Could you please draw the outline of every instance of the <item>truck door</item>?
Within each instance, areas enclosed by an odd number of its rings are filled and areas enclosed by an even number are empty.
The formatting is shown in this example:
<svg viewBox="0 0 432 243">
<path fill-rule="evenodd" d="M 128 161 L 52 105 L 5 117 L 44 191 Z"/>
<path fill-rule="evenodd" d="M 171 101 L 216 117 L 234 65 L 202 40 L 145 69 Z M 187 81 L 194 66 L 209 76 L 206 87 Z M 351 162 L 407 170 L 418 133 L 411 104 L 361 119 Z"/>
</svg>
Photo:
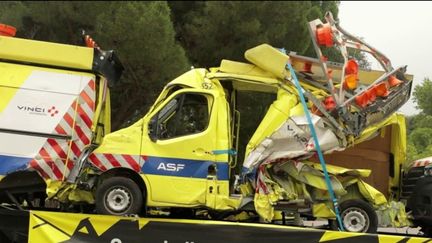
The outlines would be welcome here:
<svg viewBox="0 0 432 243">
<path fill-rule="evenodd" d="M 216 125 L 217 105 L 214 94 L 210 91 L 197 92 L 196 89 L 183 89 L 175 92 L 153 111 L 149 118 L 148 123 L 144 122 L 144 135 L 141 154 L 147 155 L 142 169 L 150 185 L 148 205 L 164 203 L 186 205 L 203 205 L 206 201 L 208 177 L 213 179 L 214 169 L 219 169 L 215 165 L 215 156 L 212 152 L 216 146 L 217 129 Z"/>
</svg>

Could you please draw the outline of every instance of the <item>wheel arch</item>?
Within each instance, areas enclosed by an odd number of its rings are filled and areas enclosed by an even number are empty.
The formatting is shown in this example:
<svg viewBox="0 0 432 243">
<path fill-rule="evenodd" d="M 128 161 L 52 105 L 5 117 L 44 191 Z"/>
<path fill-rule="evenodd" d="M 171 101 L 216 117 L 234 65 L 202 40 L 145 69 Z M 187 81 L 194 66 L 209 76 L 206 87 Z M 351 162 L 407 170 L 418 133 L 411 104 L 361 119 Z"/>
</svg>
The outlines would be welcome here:
<svg viewBox="0 0 432 243">
<path fill-rule="evenodd" d="M 98 182 L 98 186 L 105 179 L 117 176 L 126 177 L 132 180 L 138 185 L 142 192 L 144 198 L 147 198 L 148 193 L 147 188 L 147 186 L 144 180 L 140 175 L 140 174 L 133 170 L 126 168 L 113 168 L 111 169 L 106 171 L 102 173 L 99 177 Z"/>
</svg>

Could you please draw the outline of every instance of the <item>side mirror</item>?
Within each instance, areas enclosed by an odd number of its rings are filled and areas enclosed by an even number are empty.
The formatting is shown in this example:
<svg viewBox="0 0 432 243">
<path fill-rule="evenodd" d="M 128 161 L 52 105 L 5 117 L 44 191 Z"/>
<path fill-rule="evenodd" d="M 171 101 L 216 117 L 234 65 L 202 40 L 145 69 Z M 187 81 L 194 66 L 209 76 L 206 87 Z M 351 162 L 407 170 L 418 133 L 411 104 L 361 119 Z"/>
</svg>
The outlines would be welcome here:
<svg viewBox="0 0 432 243">
<path fill-rule="evenodd" d="M 157 139 L 158 130 L 157 127 L 158 119 L 158 115 L 154 115 L 149 122 L 148 127 L 148 134 L 151 140 L 151 141 L 155 142 Z"/>
</svg>

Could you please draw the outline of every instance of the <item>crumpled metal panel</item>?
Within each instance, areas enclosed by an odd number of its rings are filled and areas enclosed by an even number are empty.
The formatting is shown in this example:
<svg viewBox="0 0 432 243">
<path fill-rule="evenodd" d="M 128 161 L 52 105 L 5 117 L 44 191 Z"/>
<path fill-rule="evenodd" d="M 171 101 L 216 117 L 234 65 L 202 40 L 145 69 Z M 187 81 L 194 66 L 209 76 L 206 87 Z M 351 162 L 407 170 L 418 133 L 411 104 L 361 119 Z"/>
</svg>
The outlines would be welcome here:
<svg viewBox="0 0 432 243">
<path fill-rule="evenodd" d="M 265 163 L 261 165 L 258 170 L 255 199 L 255 207 L 258 213 L 262 217 L 267 221 L 271 221 L 274 216 L 274 206 L 280 201 L 286 201 L 303 200 L 312 206 L 314 215 L 326 218 L 334 218 L 335 216 L 330 203 L 330 199 L 325 182 L 324 175 L 319 164 L 312 162 L 301 162 L 293 160 L 288 160 L 284 161 L 278 161 L 278 163 Z M 365 170 L 349 169 L 337 166 L 327 165 L 332 185 L 337 197 L 342 198 L 348 194 L 357 198 L 363 198 L 376 208 L 380 207 L 384 209 L 388 208 L 387 201 L 383 194 L 362 180 L 362 177 L 367 177 L 371 171 Z M 402 217 L 405 214 L 401 213 Z"/>
<path fill-rule="evenodd" d="M 251 172 L 258 167 L 259 164 L 265 161 L 269 163 L 278 159 L 288 159 L 306 157 L 306 158 L 312 156 L 316 150 L 314 144 L 307 121 L 305 116 L 292 116 L 284 123 L 269 137 L 263 140 L 249 155 L 243 164 L 244 170 Z M 339 142 L 335 134 L 329 129 L 325 125 L 322 118 L 312 114 L 312 121 L 315 128 L 321 149 L 325 153 L 329 153 L 337 150 L 341 150 L 345 148 L 340 147 Z"/>
</svg>

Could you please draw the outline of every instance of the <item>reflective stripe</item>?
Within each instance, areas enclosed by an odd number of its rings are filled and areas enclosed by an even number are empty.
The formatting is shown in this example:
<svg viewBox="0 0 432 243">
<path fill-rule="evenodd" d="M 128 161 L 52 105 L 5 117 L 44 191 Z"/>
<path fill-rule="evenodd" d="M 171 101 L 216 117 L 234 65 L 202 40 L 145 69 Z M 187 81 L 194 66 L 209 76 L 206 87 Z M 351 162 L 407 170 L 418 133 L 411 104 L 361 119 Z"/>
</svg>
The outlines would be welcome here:
<svg viewBox="0 0 432 243">
<path fill-rule="evenodd" d="M 29 163 L 29 167 L 34 169 L 40 173 L 44 178 L 50 178 L 55 179 L 56 177 L 54 173 L 50 167 L 42 158 L 37 158 L 39 159 L 34 159 Z"/>
<path fill-rule="evenodd" d="M 139 171 L 140 170 L 140 166 L 139 164 L 132 156 L 128 155 L 122 155 L 122 156 L 125 160 L 135 171 Z"/>
<path fill-rule="evenodd" d="M 86 146 L 91 143 L 91 133 L 92 120 L 94 113 L 94 103 L 95 95 L 94 88 L 95 84 L 93 80 L 88 80 L 88 82 L 81 92 L 78 98 L 74 100 L 69 108 L 55 128 L 53 133 L 62 134 L 68 134 L 72 135 L 72 141 L 48 139 L 44 146 L 39 150 L 39 155 L 43 159 L 33 159 L 29 165 L 29 167 L 39 171 L 43 177 L 47 178 L 60 180 L 67 177 L 74 164 L 73 160 L 79 157 Z M 72 153 L 66 154 L 70 146 L 71 152 Z M 75 107 L 77 110 L 78 115 L 75 115 Z M 81 99 L 85 102 L 78 102 L 78 99 Z M 74 117 L 76 118 L 74 123 Z"/>
<path fill-rule="evenodd" d="M 103 171 L 116 167 L 122 167 L 132 169 L 136 171 L 140 171 L 145 174 L 159 175 L 180 177 L 201 178 L 207 178 L 210 165 L 216 165 L 217 177 L 220 180 L 229 180 L 229 166 L 227 162 L 216 162 L 201 160 L 195 160 L 145 156 L 121 154 L 102 154 L 94 153 L 89 156 L 89 161 Z"/>
<path fill-rule="evenodd" d="M 141 171 L 146 174 L 161 175 L 181 177 L 202 178 L 207 178 L 209 166 L 216 165 L 217 177 L 220 180 L 229 180 L 229 167 L 228 163 L 224 162 L 218 162 L 216 163 L 211 161 L 195 160 L 181 159 L 171 158 L 155 157 L 149 156 L 142 167 Z"/>
<path fill-rule="evenodd" d="M 29 164 L 29 167 L 33 168 L 40 173 L 41 176 L 45 178 L 49 178 L 51 176 L 47 174 L 48 173 L 44 171 L 39 165 L 36 160 L 31 160 Z"/>
<path fill-rule="evenodd" d="M 90 155 L 88 160 L 94 164 L 95 166 L 103 171 L 106 171 L 107 169 L 102 163 L 98 157 L 94 154 L 92 154 Z"/>
<path fill-rule="evenodd" d="M 137 172 L 139 172 L 141 167 L 140 164 L 140 156 L 138 155 L 115 154 L 102 154 L 94 153 L 89 156 L 89 161 L 95 165 L 97 167 L 103 171 L 105 171 L 113 168 L 117 168 L 119 167 L 131 169 Z"/>
</svg>

